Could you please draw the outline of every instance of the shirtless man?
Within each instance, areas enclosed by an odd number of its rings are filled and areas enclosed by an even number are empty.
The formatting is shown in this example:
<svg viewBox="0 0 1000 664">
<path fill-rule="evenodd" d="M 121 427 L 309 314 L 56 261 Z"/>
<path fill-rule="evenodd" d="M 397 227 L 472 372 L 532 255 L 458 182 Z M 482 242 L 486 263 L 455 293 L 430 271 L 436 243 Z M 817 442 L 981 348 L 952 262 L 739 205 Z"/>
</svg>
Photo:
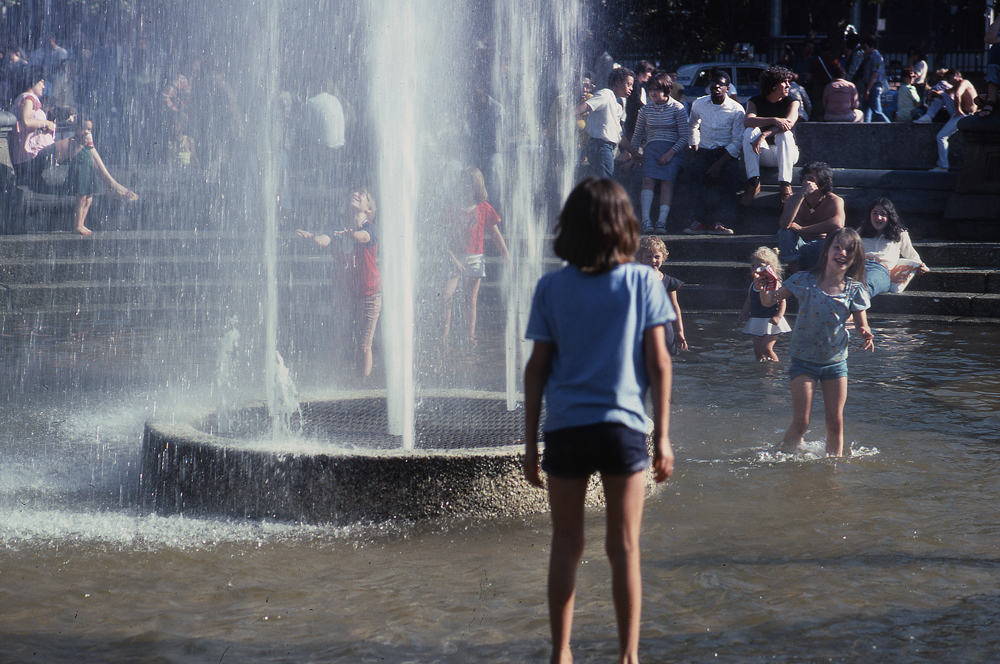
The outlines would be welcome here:
<svg viewBox="0 0 1000 664">
<path fill-rule="evenodd" d="M 949 120 L 937 135 L 938 155 L 937 164 L 933 171 L 947 171 L 949 166 L 948 158 L 949 140 L 950 136 L 957 132 L 959 120 L 975 111 L 975 102 L 976 92 L 974 86 L 968 81 L 963 78 L 961 72 L 954 70 L 949 70 L 945 78 L 953 87 L 945 94 L 950 95 L 953 105 L 946 102 L 945 106 L 952 114 Z"/>
<path fill-rule="evenodd" d="M 844 200 L 832 192 L 833 178 L 831 169 L 825 162 L 812 162 L 802 167 L 800 174 L 800 188 L 785 202 L 779 221 L 779 229 L 777 235 L 780 258 L 788 264 L 790 273 L 808 269 L 815 265 L 820 256 L 827 233 L 843 228 L 845 224 Z"/>
</svg>

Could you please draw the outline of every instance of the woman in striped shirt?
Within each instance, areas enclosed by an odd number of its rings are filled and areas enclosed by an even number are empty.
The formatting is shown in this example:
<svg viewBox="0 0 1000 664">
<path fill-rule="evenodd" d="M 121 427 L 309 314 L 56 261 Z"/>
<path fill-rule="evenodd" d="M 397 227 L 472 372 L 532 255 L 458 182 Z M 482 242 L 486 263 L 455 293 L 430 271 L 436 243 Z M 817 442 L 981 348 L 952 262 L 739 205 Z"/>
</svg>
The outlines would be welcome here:
<svg viewBox="0 0 1000 664">
<path fill-rule="evenodd" d="M 685 107 L 679 102 L 669 97 L 674 85 L 673 79 L 666 73 L 659 73 L 651 79 L 648 90 L 651 103 L 640 109 L 631 143 L 635 149 L 642 146 L 644 154 L 641 205 L 643 234 L 666 233 L 666 222 L 672 200 L 674 184 L 682 167 L 691 132 Z M 656 182 L 660 182 L 660 208 L 658 221 L 654 226 L 650 219 L 650 213 Z"/>
</svg>

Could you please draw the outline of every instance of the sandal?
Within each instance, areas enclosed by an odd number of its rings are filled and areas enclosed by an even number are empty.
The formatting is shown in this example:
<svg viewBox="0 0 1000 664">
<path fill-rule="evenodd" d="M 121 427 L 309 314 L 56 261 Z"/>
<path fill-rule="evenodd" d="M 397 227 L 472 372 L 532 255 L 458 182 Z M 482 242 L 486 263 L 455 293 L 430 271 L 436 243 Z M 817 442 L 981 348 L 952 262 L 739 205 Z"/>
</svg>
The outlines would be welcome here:
<svg viewBox="0 0 1000 664">
<path fill-rule="evenodd" d="M 981 118 L 987 118 L 991 117 L 994 111 L 994 106 L 995 102 L 985 101 L 982 106 L 977 115 Z"/>
</svg>

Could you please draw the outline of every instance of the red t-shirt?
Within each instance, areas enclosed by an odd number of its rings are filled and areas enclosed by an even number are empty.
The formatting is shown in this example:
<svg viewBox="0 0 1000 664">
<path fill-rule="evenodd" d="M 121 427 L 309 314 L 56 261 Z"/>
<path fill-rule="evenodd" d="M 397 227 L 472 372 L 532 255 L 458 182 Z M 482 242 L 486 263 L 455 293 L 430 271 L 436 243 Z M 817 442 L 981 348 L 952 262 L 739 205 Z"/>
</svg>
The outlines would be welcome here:
<svg viewBox="0 0 1000 664">
<path fill-rule="evenodd" d="M 354 243 L 353 251 L 349 253 L 343 253 L 342 246 L 335 242 L 332 246 L 333 257 L 342 256 L 344 261 L 334 278 L 336 288 L 344 288 L 353 297 L 361 298 L 371 296 L 380 292 L 381 286 L 381 278 L 377 263 L 378 237 L 378 228 L 373 222 L 367 222 L 358 229 L 368 233 L 371 239 L 366 243 Z"/>
<path fill-rule="evenodd" d="M 489 227 L 498 225 L 501 221 L 498 214 L 490 204 L 484 201 L 471 211 L 467 212 L 462 209 L 456 210 L 449 215 L 448 224 L 451 241 L 449 245 L 453 252 L 460 254 L 467 254 L 472 255 L 484 253 L 484 243 L 485 231 Z"/>
</svg>

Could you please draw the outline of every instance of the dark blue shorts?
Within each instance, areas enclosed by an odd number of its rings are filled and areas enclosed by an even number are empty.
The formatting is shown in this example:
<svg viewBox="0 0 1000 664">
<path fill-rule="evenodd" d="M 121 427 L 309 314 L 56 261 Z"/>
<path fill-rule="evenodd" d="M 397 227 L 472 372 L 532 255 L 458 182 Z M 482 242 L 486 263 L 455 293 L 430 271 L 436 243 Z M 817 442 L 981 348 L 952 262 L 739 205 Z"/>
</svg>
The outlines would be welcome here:
<svg viewBox="0 0 1000 664">
<path fill-rule="evenodd" d="M 646 469 L 649 464 L 645 433 L 634 430 L 620 423 L 599 423 L 577 427 L 571 427 L 545 432 L 544 436 L 545 444 L 541 467 L 548 474 L 564 479 L 578 479 L 587 478 L 595 472 L 610 475 L 630 475 Z"/>
</svg>

